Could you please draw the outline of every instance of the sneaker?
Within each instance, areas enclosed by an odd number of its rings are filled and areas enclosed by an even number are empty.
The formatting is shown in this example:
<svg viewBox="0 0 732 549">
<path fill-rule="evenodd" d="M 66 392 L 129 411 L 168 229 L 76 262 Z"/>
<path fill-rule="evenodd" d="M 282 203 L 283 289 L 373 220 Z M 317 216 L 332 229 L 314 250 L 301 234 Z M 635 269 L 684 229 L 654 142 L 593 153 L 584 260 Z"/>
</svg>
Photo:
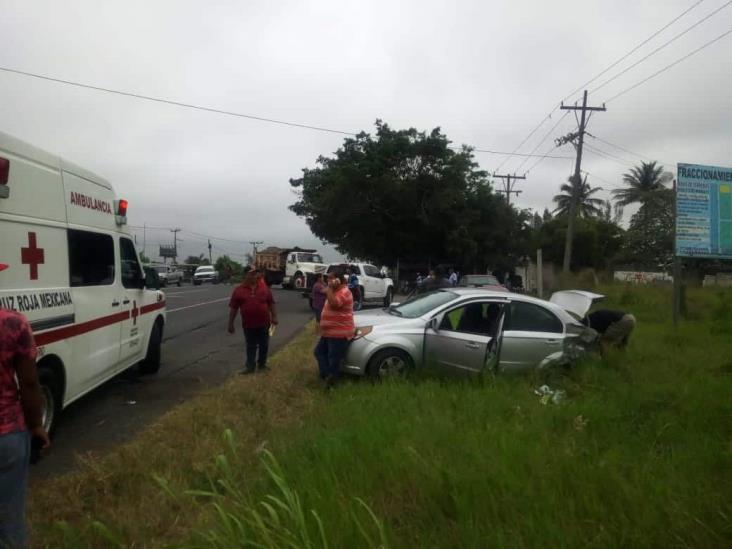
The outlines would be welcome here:
<svg viewBox="0 0 732 549">
<path fill-rule="evenodd" d="M 255 370 L 247 368 L 244 369 L 240 371 L 239 372 L 240 375 L 247 375 L 252 374 L 256 371 Z"/>
</svg>

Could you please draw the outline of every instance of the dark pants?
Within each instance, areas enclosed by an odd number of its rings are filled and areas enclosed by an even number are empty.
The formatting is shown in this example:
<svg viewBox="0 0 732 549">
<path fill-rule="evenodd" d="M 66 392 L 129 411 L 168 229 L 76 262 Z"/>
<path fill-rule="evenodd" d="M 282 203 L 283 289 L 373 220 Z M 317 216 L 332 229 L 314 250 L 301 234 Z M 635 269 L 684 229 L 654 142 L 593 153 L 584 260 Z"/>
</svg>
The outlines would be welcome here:
<svg viewBox="0 0 732 549">
<path fill-rule="evenodd" d="M 259 368 L 266 367 L 269 341 L 269 326 L 254 328 L 245 328 L 244 332 L 246 343 L 246 370 L 255 370 L 255 362 Z"/>
<path fill-rule="evenodd" d="M 347 339 L 321 337 L 314 350 L 314 354 L 318 363 L 320 378 L 325 379 L 331 376 L 334 380 L 338 378 L 342 361 L 345 355 L 349 340 Z"/>
<path fill-rule="evenodd" d="M 30 438 L 27 431 L 0 435 L 0 547 L 23 548 L 27 547 L 27 540 L 25 510 L 26 490 L 30 449 Z"/>
</svg>

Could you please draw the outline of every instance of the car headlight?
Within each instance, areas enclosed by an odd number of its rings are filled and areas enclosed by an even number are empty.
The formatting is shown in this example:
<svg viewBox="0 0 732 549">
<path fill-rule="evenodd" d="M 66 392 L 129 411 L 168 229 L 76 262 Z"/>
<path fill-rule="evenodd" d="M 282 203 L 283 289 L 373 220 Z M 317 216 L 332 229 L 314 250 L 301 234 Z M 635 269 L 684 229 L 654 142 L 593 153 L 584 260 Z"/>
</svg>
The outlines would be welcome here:
<svg viewBox="0 0 732 549">
<path fill-rule="evenodd" d="M 366 326 L 364 327 L 360 327 L 356 328 L 353 340 L 361 338 L 371 333 L 374 327 L 370 326 Z"/>
</svg>

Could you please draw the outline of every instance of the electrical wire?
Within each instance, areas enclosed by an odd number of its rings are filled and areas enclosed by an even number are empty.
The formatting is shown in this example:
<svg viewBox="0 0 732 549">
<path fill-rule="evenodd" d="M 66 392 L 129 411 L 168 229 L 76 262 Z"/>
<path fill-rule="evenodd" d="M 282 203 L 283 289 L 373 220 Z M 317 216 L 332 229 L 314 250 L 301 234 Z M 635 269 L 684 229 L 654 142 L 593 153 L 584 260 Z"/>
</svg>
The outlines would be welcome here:
<svg viewBox="0 0 732 549">
<path fill-rule="evenodd" d="M 615 162 L 621 165 L 626 166 L 635 167 L 634 163 L 613 155 L 602 150 L 596 148 L 590 145 L 585 143 L 584 148 L 588 151 L 594 154 Z"/>
<path fill-rule="evenodd" d="M 688 13 L 701 4 L 705 0 L 699 0 L 665 25 L 656 31 L 647 38 L 641 42 L 602 71 L 567 95 L 563 100 L 564 101 L 568 100 L 580 91 L 616 66 L 637 51 L 646 44 Z"/>
<path fill-rule="evenodd" d="M 571 111 L 565 111 L 564 115 L 558 119 L 556 123 L 552 127 L 537 144 L 532 150 L 530 154 L 532 156 L 540 156 L 542 160 L 549 157 L 549 155 L 534 155 L 535 151 L 539 148 L 561 123 L 564 119 Z M 513 172 L 518 172 L 526 163 L 529 157 L 527 156 L 519 165 Z M 571 159 L 572 157 L 565 156 L 561 158 Z"/>
<path fill-rule="evenodd" d="M 507 155 L 507 158 L 503 160 L 495 170 L 493 170 L 493 173 L 500 171 L 501 167 L 511 158 L 509 157 L 516 155 L 517 151 L 536 133 L 546 120 L 550 119 L 553 113 L 559 108 L 559 104 L 553 108 L 547 116 L 543 118 L 515 149 L 511 153 Z"/>
<path fill-rule="evenodd" d="M 648 54 L 610 78 L 589 92 L 590 94 L 594 93 L 640 64 L 654 55 L 710 18 L 727 7 L 732 4 L 732 0 L 730 0 L 723 5 L 696 22 L 692 25 L 676 35 Z"/>
<path fill-rule="evenodd" d="M 666 162 L 662 160 L 652 158 L 652 157 L 635 152 L 598 137 L 588 132 L 584 133 L 596 140 L 619 150 L 627 153 L 639 158 L 640 159 L 644 159 L 648 161 L 655 162 L 659 161 L 665 164 L 673 165 L 673 163 Z"/>
<path fill-rule="evenodd" d="M 732 29 L 730 29 L 713 39 L 707 42 L 698 48 L 680 58 L 645 78 L 607 99 L 603 102 L 606 104 L 629 92 L 659 75 L 680 63 L 732 33 Z"/>
</svg>

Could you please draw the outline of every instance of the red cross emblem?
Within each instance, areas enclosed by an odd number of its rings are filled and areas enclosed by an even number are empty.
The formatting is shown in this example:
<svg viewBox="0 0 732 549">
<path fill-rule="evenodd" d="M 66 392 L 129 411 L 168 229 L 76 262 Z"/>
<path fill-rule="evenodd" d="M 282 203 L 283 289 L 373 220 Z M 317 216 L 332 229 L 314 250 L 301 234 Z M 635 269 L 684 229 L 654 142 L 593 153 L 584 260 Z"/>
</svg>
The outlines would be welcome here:
<svg viewBox="0 0 732 549">
<path fill-rule="evenodd" d="M 35 232 L 28 232 L 28 247 L 21 248 L 21 256 L 22 264 L 26 264 L 30 266 L 30 280 L 38 280 L 38 264 L 44 264 L 44 249 L 37 247 L 37 240 Z"/>
<path fill-rule="evenodd" d="M 133 325 L 136 325 L 136 321 L 138 316 L 139 316 L 140 310 L 137 306 L 135 301 L 133 301 L 133 307 L 131 313 L 131 314 L 133 321 Z"/>
</svg>

